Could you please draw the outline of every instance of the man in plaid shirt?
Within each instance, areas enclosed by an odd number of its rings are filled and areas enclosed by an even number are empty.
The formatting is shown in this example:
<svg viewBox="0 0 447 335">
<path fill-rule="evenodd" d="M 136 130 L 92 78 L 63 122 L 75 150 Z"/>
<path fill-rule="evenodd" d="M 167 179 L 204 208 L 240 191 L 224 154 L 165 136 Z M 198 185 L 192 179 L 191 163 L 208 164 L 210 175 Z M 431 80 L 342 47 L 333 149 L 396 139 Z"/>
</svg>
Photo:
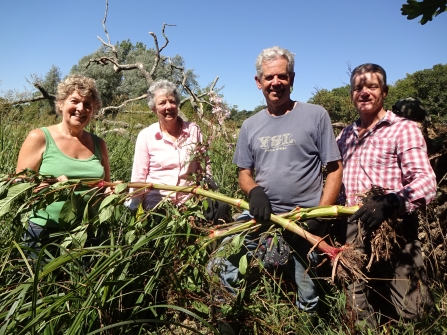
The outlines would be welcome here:
<svg viewBox="0 0 447 335">
<path fill-rule="evenodd" d="M 381 225 L 383 221 L 397 214 L 402 220 L 405 241 L 394 247 L 392 260 L 374 261 L 370 271 L 364 273 L 370 278 L 369 282 L 359 281 L 350 284 L 348 288 L 350 305 L 359 325 L 378 326 L 376 312 L 382 315 L 380 321 L 418 319 L 432 304 L 431 296 L 428 290 L 420 243 L 417 239 L 417 231 L 418 223 L 415 210 L 427 204 L 434 198 L 436 190 L 436 179 L 428 159 L 425 141 L 416 123 L 384 109 L 383 104 L 388 91 L 385 69 L 377 65 L 368 63 L 356 67 L 351 73 L 351 98 L 359 114 L 359 119 L 344 129 L 337 139 L 343 162 L 343 171 L 342 200 L 349 206 L 360 204 L 361 196 L 374 186 L 381 186 L 387 194 L 373 196 L 344 224 L 335 226 L 335 234 L 341 242 L 356 243 L 369 255 L 371 233 Z M 361 223 L 359 230 L 357 223 L 358 218 Z"/>
</svg>

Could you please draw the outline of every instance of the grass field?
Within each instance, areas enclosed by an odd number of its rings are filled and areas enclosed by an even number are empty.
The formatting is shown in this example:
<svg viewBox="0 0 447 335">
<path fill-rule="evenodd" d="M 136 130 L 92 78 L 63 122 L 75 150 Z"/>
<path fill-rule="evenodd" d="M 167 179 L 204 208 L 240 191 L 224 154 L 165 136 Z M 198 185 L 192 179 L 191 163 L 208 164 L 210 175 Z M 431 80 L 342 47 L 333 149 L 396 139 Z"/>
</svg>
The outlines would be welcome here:
<svg viewBox="0 0 447 335">
<path fill-rule="evenodd" d="M 292 284 L 279 273 L 269 273 L 254 264 L 249 269 L 238 296 L 233 300 L 229 297 L 221 303 L 216 301 L 211 293 L 219 289 L 215 278 L 209 278 L 205 268 L 214 244 L 206 246 L 198 242 L 210 226 L 203 220 L 201 201 L 192 201 L 180 209 L 163 202 L 155 212 L 133 214 L 123 206 L 126 191 L 120 190 L 108 197 L 98 193 L 88 202 L 74 201 L 64 230 L 53 235 L 51 241 L 34 262 L 25 257 L 30 251 L 23 243 L 24 230 L 31 205 L 44 204 L 59 196 L 74 197 L 71 186 L 54 185 L 50 192 L 32 193 L 32 184 L 24 183 L 11 187 L 5 176 L 0 184 L 0 215 L 0 334 L 217 334 L 214 307 L 218 307 L 228 316 L 241 321 L 244 334 L 282 334 L 307 333 L 302 327 L 304 315 L 298 313 L 295 304 L 296 296 Z M 344 292 L 325 277 L 318 280 L 322 300 L 319 325 L 311 334 L 447 334 L 446 304 L 445 221 L 438 211 L 446 203 L 439 193 L 437 199 L 421 217 L 425 259 L 429 272 L 432 291 L 436 302 L 432 313 L 418 323 L 406 324 L 399 322 L 390 328 L 358 330 L 348 321 Z M 1 175 L 14 174 L 18 151 L 26 135 L 31 129 L 56 123 L 54 116 L 42 115 L 30 105 L 2 111 L 0 122 L 0 149 Z M 220 187 L 219 192 L 234 198 L 244 198 L 238 187 L 236 167 L 231 163 L 237 130 L 230 122 L 225 133 L 202 126 L 208 142 L 214 177 Z M 148 125 L 155 121 L 155 117 L 145 114 L 122 113 L 115 120 L 126 122 L 128 126 L 123 133 L 109 132 L 102 136 L 109 147 L 112 180 L 130 180 L 135 139 L 140 129 L 137 124 Z M 107 130 L 100 121 L 91 122 L 88 130 L 100 134 Z M 4 197 L 11 200 L 5 206 Z"/>
</svg>

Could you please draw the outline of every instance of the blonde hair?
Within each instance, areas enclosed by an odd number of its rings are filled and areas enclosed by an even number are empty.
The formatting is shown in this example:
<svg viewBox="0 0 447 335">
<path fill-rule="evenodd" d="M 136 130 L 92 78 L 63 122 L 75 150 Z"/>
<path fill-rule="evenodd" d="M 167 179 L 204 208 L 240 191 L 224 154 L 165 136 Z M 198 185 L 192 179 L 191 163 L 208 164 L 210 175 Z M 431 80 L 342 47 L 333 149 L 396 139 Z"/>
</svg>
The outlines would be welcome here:
<svg viewBox="0 0 447 335">
<path fill-rule="evenodd" d="M 84 76 L 75 74 L 76 75 L 71 75 L 66 78 L 61 82 L 58 85 L 55 104 L 57 113 L 61 115 L 61 111 L 58 105 L 59 102 L 63 101 L 75 91 L 82 97 L 92 97 L 93 101 L 93 113 L 96 113 L 101 108 L 102 104 L 99 91 L 96 86 L 95 80 Z"/>
</svg>

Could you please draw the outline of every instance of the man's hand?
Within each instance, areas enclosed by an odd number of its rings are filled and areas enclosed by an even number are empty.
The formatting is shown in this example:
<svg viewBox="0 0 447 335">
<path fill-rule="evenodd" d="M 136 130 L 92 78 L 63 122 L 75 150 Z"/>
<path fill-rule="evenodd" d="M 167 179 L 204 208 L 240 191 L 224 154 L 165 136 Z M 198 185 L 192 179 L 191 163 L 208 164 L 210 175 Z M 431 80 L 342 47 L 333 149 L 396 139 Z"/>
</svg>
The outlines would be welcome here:
<svg viewBox="0 0 447 335">
<path fill-rule="evenodd" d="M 266 194 L 261 186 L 256 186 L 250 190 L 248 195 L 249 199 L 249 210 L 251 215 L 258 221 L 269 221 L 271 214 L 271 206 L 270 201 Z"/>
<path fill-rule="evenodd" d="M 327 225 L 325 221 L 320 220 L 316 219 L 307 219 L 305 222 L 307 227 L 307 231 L 312 234 L 315 235 L 322 237 L 326 232 Z"/>
<path fill-rule="evenodd" d="M 382 222 L 390 217 L 393 212 L 398 210 L 400 206 L 400 201 L 398 196 L 393 193 L 383 195 L 378 195 L 374 196 L 368 201 L 348 219 L 350 223 L 360 218 L 360 219 L 369 229 L 373 229 L 378 227 Z"/>
</svg>

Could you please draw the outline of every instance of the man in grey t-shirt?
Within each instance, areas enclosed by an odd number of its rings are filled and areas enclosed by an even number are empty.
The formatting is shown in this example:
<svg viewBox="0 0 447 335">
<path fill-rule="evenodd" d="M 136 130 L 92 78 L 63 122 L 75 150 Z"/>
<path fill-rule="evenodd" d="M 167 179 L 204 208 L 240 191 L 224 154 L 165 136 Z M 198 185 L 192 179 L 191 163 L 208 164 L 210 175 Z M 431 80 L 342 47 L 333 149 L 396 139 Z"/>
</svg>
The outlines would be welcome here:
<svg viewBox="0 0 447 335">
<path fill-rule="evenodd" d="M 240 132 L 233 161 L 239 168 L 239 183 L 241 188 L 248 196 L 251 216 L 261 222 L 269 221 L 271 212 L 278 214 L 290 211 L 296 207 L 308 207 L 330 205 L 334 204 L 341 186 L 342 170 L 339 151 L 336 143 L 328 113 L 320 106 L 295 101 L 290 98 L 295 76 L 294 69 L 294 55 L 289 51 L 276 46 L 262 51 L 256 61 L 256 84 L 265 96 L 267 107 L 245 121 Z M 319 298 L 313 281 L 306 270 L 309 265 L 307 255 L 311 246 L 305 239 L 294 237 L 288 239 L 285 235 L 286 240 L 294 251 L 284 270 L 292 274 L 298 288 L 297 308 L 309 313 L 315 321 Z M 240 276 L 237 265 L 226 259 L 219 259 L 221 282 L 229 292 L 235 293 L 234 288 Z M 321 223 L 316 220 L 307 220 L 309 231 L 317 234 L 322 231 Z M 245 246 L 249 251 L 256 250 L 257 244 L 252 241 L 258 237 L 252 234 L 246 238 Z M 324 165 L 328 173 L 324 188 L 322 170 Z M 315 253 L 310 259 L 316 262 Z"/>
</svg>

